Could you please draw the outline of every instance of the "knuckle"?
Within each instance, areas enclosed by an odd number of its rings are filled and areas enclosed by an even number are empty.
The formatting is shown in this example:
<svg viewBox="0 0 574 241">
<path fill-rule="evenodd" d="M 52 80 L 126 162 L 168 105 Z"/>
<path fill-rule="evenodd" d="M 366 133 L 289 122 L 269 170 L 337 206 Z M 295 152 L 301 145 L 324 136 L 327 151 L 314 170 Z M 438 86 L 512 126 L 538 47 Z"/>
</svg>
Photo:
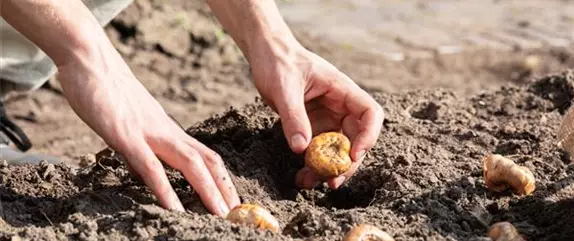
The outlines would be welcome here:
<svg viewBox="0 0 574 241">
<path fill-rule="evenodd" d="M 208 151 L 205 155 L 205 157 L 204 162 L 209 166 L 219 166 L 223 164 L 223 163 L 222 159 L 220 155 L 213 151 Z"/>
<path fill-rule="evenodd" d="M 153 173 L 159 169 L 163 167 L 160 162 L 156 161 L 145 161 L 140 164 L 141 175 L 148 175 L 151 173 Z"/>
<path fill-rule="evenodd" d="M 181 159 L 180 163 L 182 166 L 183 167 L 189 167 L 195 165 L 196 162 L 201 159 L 199 155 L 196 151 L 192 151 L 185 153 Z"/>
</svg>

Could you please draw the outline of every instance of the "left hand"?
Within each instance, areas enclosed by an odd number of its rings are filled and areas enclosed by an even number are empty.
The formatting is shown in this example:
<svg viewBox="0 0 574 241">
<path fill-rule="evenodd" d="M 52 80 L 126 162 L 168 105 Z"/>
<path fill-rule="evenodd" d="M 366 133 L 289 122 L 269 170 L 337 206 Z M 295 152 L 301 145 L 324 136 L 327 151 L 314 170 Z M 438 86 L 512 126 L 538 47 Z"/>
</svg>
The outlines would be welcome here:
<svg viewBox="0 0 574 241">
<path fill-rule="evenodd" d="M 353 162 L 349 170 L 342 175 L 328 181 L 329 187 L 335 189 L 340 186 L 353 175 L 360 165 L 367 151 L 373 147 L 381 130 L 384 117 L 383 109 L 374 99 L 347 76 L 325 60 L 301 46 L 297 41 L 281 42 L 266 41 L 250 51 L 248 58 L 251 64 L 252 72 L 255 85 L 265 102 L 280 115 L 284 132 L 291 149 L 296 153 L 303 153 L 308 146 L 312 137 L 317 134 L 329 131 L 341 131 L 351 140 L 352 146 L 350 154 Z M 318 184 L 318 177 L 306 167 L 297 172 L 296 185 L 302 188 L 309 189 Z"/>
</svg>

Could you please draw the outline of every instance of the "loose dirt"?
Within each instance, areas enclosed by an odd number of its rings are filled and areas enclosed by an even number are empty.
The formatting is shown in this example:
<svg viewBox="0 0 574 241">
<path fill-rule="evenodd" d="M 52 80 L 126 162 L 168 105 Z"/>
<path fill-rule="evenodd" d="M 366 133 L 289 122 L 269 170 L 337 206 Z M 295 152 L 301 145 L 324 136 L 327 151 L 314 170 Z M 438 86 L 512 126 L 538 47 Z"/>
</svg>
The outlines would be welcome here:
<svg viewBox="0 0 574 241">
<path fill-rule="evenodd" d="M 331 190 L 323 186 L 310 190 L 297 190 L 293 183 L 295 173 L 302 165 L 304 157 L 290 153 L 276 115 L 259 101 L 239 109 L 231 109 L 189 128 L 188 133 L 220 153 L 232 175 L 243 202 L 253 202 L 266 206 L 281 222 L 281 234 L 273 234 L 238 226 L 206 213 L 197 196 L 179 173 L 170 170 L 170 180 L 189 211 L 185 213 L 168 212 L 157 207 L 146 188 L 131 178 L 117 154 L 106 150 L 98 155 L 98 163 L 79 172 L 63 165 L 15 166 L 2 166 L 0 180 L 2 207 L 1 231 L 4 240 L 15 234 L 32 239 L 76 238 L 85 240 L 130 238 L 134 239 L 249 240 L 339 240 L 353 225 L 364 223 L 376 225 L 399 240 L 483 240 L 488 226 L 497 221 L 510 221 L 530 240 L 566 240 L 574 236 L 574 184 L 574 169 L 569 156 L 556 146 L 556 130 L 574 95 L 574 72 L 570 71 L 533 81 L 522 87 L 507 87 L 466 98 L 445 90 L 408 92 L 400 94 L 371 93 L 385 109 L 387 116 L 380 137 L 357 174 L 338 190 Z M 499 194 L 488 192 L 482 180 L 482 157 L 489 153 L 502 154 L 531 169 L 537 179 L 537 189 L 531 196 L 515 197 L 510 191 Z"/>
<path fill-rule="evenodd" d="M 138 240 L 338 240 L 354 225 L 367 222 L 385 230 L 397 240 L 485 240 L 487 226 L 498 221 L 510 221 L 530 240 L 568 240 L 574 237 L 574 169 L 567 155 L 556 146 L 556 130 L 574 95 L 574 73 L 563 71 L 574 66 L 574 55 L 567 49 L 518 50 L 502 54 L 496 51 L 485 51 L 394 62 L 382 62 L 367 54 L 358 55 L 342 51 L 333 51 L 334 47 L 299 32 L 298 37 L 308 47 L 332 62 L 368 91 L 385 109 L 387 115 L 379 140 L 356 175 L 338 191 L 322 186 L 309 190 L 297 190 L 293 183 L 295 173 L 303 164 L 303 157 L 290 152 L 275 114 L 262 104 L 250 82 L 249 67 L 229 37 L 225 35 L 202 1 L 170 1 L 170 7 L 163 1 L 142 0 L 134 3 L 105 28 L 112 41 L 139 79 L 171 114 L 184 126 L 190 126 L 188 133 L 221 154 L 231 172 L 243 202 L 255 202 L 268 208 L 281 222 L 281 234 L 266 233 L 235 225 L 207 213 L 197 196 L 179 173 L 169 170 L 170 180 L 188 210 L 184 213 L 168 212 L 158 207 L 148 189 L 130 177 L 117 155 L 108 151 L 100 152 L 96 163 L 82 169 L 76 168 L 83 154 L 96 153 L 105 147 L 104 143 L 77 118 L 59 93 L 55 82 L 32 94 L 19 94 L 6 102 L 9 113 L 34 141 L 34 150 L 59 155 L 69 165 L 7 166 L 0 163 L 0 240 L 18 240 L 15 235 L 34 240 L 75 239 Z M 537 189 L 532 196 L 516 197 L 510 192 L 495 194 L 486 190 L 482 178 L 482 158 L 489 153 L 502 154 L 531 169 L 537 180 Z M 528 55 L 539 56 L 541 65 L 534 69 L 524 69 L 521 64 Z"/>
</svg>

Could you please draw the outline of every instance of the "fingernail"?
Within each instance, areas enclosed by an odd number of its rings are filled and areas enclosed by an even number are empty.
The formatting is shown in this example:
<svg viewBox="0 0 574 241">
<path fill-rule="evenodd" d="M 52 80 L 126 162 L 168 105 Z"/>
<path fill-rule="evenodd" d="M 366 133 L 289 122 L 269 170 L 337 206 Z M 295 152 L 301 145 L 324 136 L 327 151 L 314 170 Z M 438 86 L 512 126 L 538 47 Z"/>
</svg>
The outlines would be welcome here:
<svg viewBox="0 0 574 241">
<path fill-rule="evenodd" d="M 219 208 L 220 212 L 223 216 L 223 217 L 227 216 L 227 215 L 229 212 L 230 211 L 229 208 L 225 202 L 220 202 L 219 204 Z"/>
<path fill-rule="evenodd" d="M 291 137 L 291 146 L 294 148 L 298 148 L 303 149 L 305 145 L 306 140 L 305 139 L 303 135 L 299 133 L 297 133 Z"/>
<path fill-rule="evenodd" d="M 176 211 L 185 212 L 185 208 L 183 206 L 181 202 L 177 202 L 177 203 L 174 209 Z"/>
<path fill-rule="evenodd" d="M 359 154 L 357 154 L 358 158 L 357 161 L 363 161 L 363 159 L 364 159 L 366 155 L 366 151 L 364 150 L 363 150 L 357 153 Z"/>
<path fill-rule="evenodd" d="M 345 182 L 346 178 L 345 176 L 338 176 L 340 177 L 336 177 L 334 181 L 335 185 L 335 189 L 337 189 Z"/>
</svg>

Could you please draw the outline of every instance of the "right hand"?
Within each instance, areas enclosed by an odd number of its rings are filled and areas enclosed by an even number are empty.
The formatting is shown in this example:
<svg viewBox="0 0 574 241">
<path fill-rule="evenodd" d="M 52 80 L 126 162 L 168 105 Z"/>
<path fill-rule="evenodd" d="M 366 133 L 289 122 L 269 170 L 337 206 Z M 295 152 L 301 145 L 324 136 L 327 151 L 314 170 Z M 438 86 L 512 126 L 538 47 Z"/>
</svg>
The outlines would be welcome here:
<svg viewBox="0 0 574 241">
<path fill-rule="evenodd" d="M 198 194 L 209 211 L 219 216 L 226 216 L 229 210 L 240 203 L 236 190 L 220 156 L 215 152 L 188 135 L 168 116 L 160 105 L 135 77 L 127 65 L 113 48 L 110 43 L 106 43 L 104 49 L 88 56 L 80 56 L 73 60 L 58 65 L 60 81 L 65 95 L 75 112 L 110 146 L 124 155 L 128 161 L 128 167 L 140 177 L 151 190 L 165 209 L 184 211 L 182 204 L 170 184 L 159 158 L 172 167 L 180 171 Z"/>
</svg>

